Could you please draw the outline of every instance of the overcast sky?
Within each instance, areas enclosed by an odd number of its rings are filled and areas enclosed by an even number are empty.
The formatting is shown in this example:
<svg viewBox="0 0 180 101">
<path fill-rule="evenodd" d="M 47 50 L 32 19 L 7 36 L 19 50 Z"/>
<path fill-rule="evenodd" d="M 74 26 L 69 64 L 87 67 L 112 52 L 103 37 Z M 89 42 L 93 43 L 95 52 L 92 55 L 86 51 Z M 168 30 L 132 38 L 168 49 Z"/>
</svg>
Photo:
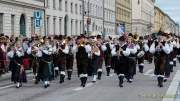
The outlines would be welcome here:
<svg viewBox="0 0 180 101">
<path fill-rule="evenodd" d="M 176 23 L 177 21 L 180 25 L 180 0 L 156 0 L 156 6 L 158 6 L 160 8 L 166 13 L 173 19 L 174 19 Z"/>
</svg>

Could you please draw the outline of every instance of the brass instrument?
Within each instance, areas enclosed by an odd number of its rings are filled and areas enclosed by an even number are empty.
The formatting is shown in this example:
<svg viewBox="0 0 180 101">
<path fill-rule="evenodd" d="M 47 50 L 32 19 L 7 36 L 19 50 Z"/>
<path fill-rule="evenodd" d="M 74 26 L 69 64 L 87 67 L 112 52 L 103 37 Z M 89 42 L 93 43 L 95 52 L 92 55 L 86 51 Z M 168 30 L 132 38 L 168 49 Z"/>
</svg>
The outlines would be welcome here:
<svg viewBox="0 0 180 101">
<path fill-rule="evenodd" d="M 8 41 L 6 37 L 5 36 L 1 36 L 0 38 L 0 42 L 3 43 L 7 43 Z"/>
<path fill-rule="evenodd" d="M 133 36 L 133 40 L 134 42 L 138 42 L 139 40 L 139 34 L 137 33 L 136 32 Z"/>
</svg>

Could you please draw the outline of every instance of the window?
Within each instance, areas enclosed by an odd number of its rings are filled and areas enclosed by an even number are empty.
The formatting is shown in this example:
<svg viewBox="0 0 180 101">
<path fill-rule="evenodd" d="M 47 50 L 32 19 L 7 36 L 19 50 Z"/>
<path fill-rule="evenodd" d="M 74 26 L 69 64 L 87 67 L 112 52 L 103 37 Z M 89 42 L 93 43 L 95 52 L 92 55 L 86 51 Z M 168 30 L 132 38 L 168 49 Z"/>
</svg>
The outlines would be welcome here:
<svg viewBox="0 0 180 101">
<path fill-rule="evenodd" d="M 14 36 L 15 32 L 14 30 L 15 24 L 15 15 L 11 15 L 11 34 L 13 34 Z"/>
<path fill-rule="evenodd" d="M 53 33 L 55 36 L 56 32 L 56 17 L 54 17 L 53 20 Z"/>
<path fill-rule="evenodd" d="M 62 32 L 61 34 L 62 29 L 61 24 L 62 24 L 62 20 L 63 19 L 59 18 L 59 33 L 61 36 Z"/>
<path fill-rule="evenodd" d="M 71 20 L 71 35 L 73 35 L 73 20 Z"/>
<path fill-rule="evenodd" d="M 53 0 L 53 9 L 56 9 L 56 2 L 55 1 L 57 0 Z"/>
<path fill-rule="evenodd" d="M 0 33 L 3 33 L 3 13 L 0 13 Z"/>
<path fill-rule="evenodd" d="M 71 3 L 71 13 L 73 13 L 73 3 Z"/>
<path fill-rule="evenodd" d="M 49 8 L 49 0 L 46 0 L 45 4 L 46 2 L 46 7 Z"/>
<path fill-rule="evenodd" d="M 82 14 L 82 7 L 81 4 L 79 10 L 80 8 L 80 14 Z"/>
<path fill-rule="evenodd" d="M 59 10 L 62 10 L 62 0 L 59 0 Z"/>
<path fill-rule="evenodd" d="M 76 26 L 75 31 L 77 35 L 78 32 L 78 21 L 76 19 L 76 23 L 75 28 Z"/>
<path fill-rule="evenodd" d="M 35 18 L 31 17 L 31 33 L 32 35 L 35 34 L 35 28 L 34 23 L 34 19 Z"/>
<path fill-rule="evenodd" d="M 78 6 L 79 5 L 75 4 L 75 13 L 78 14 Z"/>
<path fill-rule="evenodd" d="M 80 20 L 80 35 L 82 32 L 82 22 Z"/>
<path fill-rule="evenodd" d="M 49 17 L 47 17 L 47 25 L 46 23 L 47 27 L 47 34 L 49 34 Z"/>
<path fill-rule="evenodd" d="M 66 0 L 65 2 L 65 10 L 67 13 L 68 9 L 68 4 Z"/>
</svg>

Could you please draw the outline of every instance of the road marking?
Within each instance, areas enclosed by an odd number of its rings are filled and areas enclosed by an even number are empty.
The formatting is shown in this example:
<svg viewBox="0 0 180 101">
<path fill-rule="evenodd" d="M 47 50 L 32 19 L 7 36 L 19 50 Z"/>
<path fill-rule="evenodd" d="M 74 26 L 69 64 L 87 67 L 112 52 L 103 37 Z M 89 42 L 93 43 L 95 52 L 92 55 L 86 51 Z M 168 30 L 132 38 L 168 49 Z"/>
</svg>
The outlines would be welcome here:
<svg viewBox="0 0 180 101">
<path fill-rule="evenodd" d="M 90 86 L 94 85 L 94 83 L 88 83 L 87 82 L 86 87 L 78 87 L 72 90 L 77 91 L 79 91 L 84 89 L 88 87 L 92 87 Z"/>
<path fill-rule="evenodd" d="M 163 101 L 174 101 L 175 99 L 175 97 L 169 97 L 168 99 L 169 94 L 170 95 L 176 96 L 176 93 L 179 85 L 180 79 L 180 70 L 178 70 L 175 75 L 166 93 L 165 98 L 163 98 Z"/>
<path fill-rule="evenodd" d="M 15 86 L 13 85 L 7 85 L 9 86 L 0 87 L 0 90 L 9 88 Z"/>
<path fill-rule="evenodd" d="M 153 75 L 150 73 L 152 73 L 154 69 L 150 69 L 144 73 L 142 74 L 147 75 L 151 75 L 149 76 Z"/>
</svg>

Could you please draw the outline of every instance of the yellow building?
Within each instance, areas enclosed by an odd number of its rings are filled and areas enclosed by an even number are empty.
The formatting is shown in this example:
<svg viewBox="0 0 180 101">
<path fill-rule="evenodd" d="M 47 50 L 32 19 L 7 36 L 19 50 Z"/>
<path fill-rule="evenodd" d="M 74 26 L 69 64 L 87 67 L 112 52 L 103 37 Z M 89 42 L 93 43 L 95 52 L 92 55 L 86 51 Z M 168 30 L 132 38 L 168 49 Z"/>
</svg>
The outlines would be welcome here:
<svg viewBox="0 0 180 101">
<path fill-rule="evenodd" d="M 121 29 L 126 32 L 131 32 L 132 30 L 132 0 L 116 0 L 116 27 Z M 121 32 L 118 32 L 119 35 Z"/>
<path fill-rule="evenodd" d="M 166 30 L 165 27 L 166 22 L 165 19 L 166 15 L 160 8 L 155 6 L 155 17 L 154 15 L 155 18 L 154 19 L 155 23 L 154 21 L 155 27 L 154 31 L 157 32 L 161 30 L 161 31 L 165 31 Z"/>
</svg>

